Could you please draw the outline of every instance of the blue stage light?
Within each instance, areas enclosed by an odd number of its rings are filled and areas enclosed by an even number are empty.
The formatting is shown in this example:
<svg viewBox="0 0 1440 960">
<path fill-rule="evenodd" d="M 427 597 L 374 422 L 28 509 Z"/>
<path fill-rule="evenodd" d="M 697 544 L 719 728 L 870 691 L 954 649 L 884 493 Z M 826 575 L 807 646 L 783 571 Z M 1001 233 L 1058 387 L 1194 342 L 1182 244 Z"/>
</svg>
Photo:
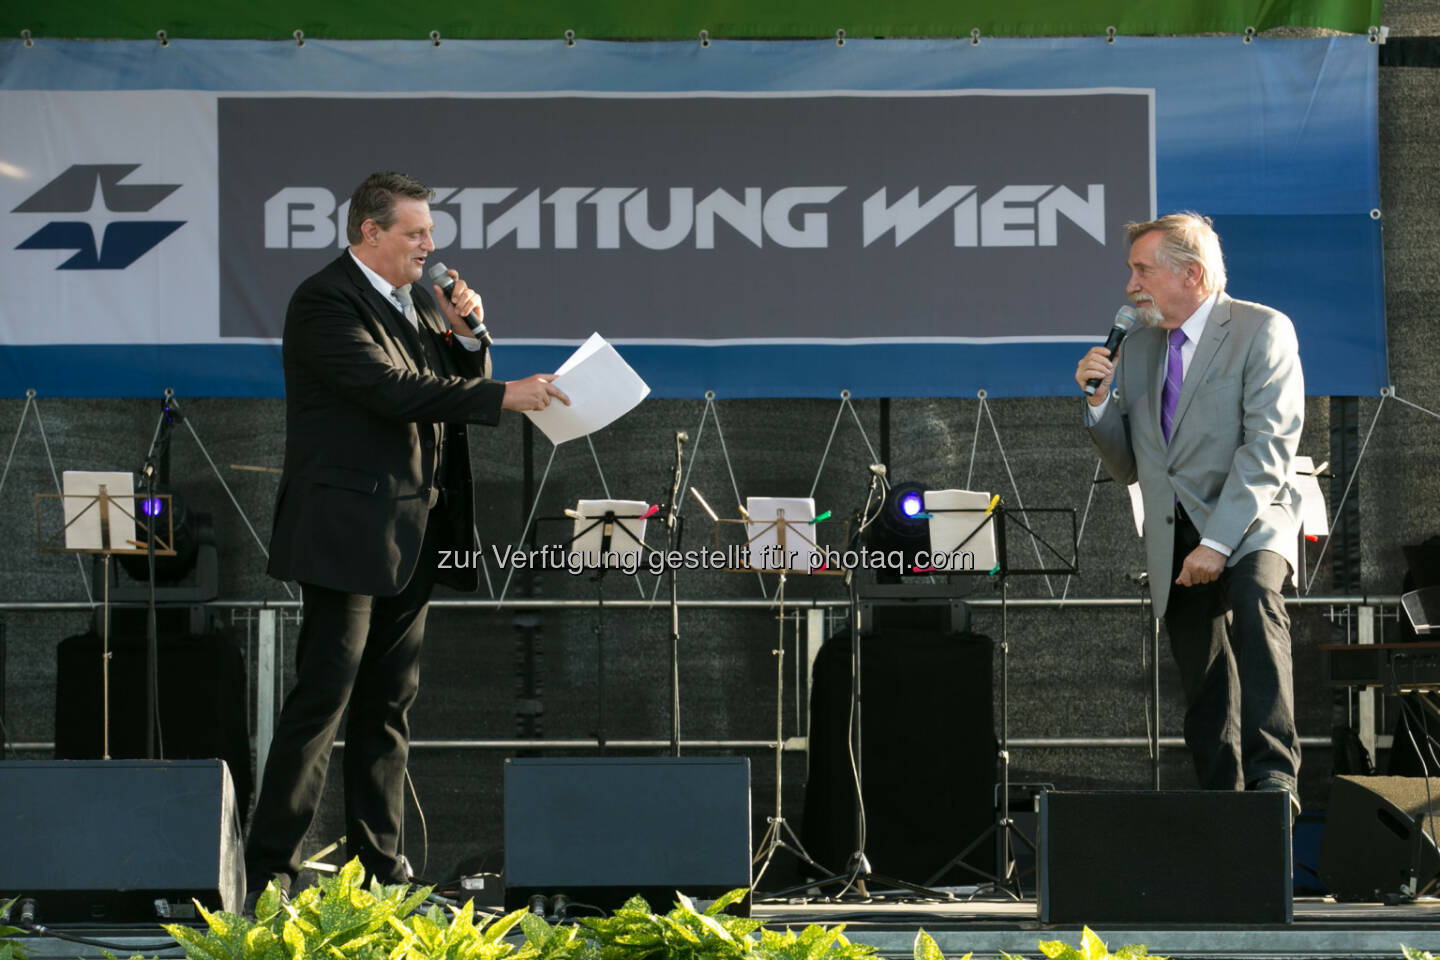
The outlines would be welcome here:
<svg viewBox="0 0 1440 960">
<path fill-rule="evenodd" d="M 916 491 L 910 491 L 903 495 L 900 501 L 900 508 L 903 514 L 907 517 L 914 517 L 921 512 L 923 505 L 922 495 Z"/>
</svg>

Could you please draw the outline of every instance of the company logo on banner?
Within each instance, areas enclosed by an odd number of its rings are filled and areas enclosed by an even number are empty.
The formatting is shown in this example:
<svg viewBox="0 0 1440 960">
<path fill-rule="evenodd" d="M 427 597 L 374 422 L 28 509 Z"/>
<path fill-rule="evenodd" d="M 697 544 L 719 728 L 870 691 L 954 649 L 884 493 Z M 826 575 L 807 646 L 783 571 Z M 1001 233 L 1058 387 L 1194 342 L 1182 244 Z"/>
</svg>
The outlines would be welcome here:
<svg viewBox="0 0 1440 960">
<path fill-rule="evenodd" d="M 16 249 L 76 251 L 74 255 L 55 267 L 60 270 L 124 270 L 183 225 L 185 221 L 124 219 L 127 215 L 148 212 L 180 187 L 176 185 L 121 184 L 140 164 L 75 164 L 14 208 L 14 213 L 59 215 L 21 242 Z"/>
<path fill-rule="evenodd" d="M 218 340 L 218 267 L 215 114 L 214 93 L 178 90 L 82 91 L 37 89 L 0 91 L 0 130 L 5 130 L 0 167 L 0 312 L 0 342 L 7 346 L 214 343 Z M 89 371 L 74 378 L 87 386 L 107 381 Z"/>
<path fill-rule="evenodd" d="M 613 339 L 636 341 L 1093 338 L 1095 320 L 1124 288 L 1123 224 L 1153 215 L 1155 191 L 1151 91 L 926 92 L 921 94 L 542 96 L 427 98 L 219 98 L 221 336 L 278 337 L 290 291 L 344 249 L 349 193 L 373 169 L 402 169 L 433 186 L 436 253 L 484 294 L 498 331 L 511 340 L 580 340 L 597 328 Z"/>
</svg>

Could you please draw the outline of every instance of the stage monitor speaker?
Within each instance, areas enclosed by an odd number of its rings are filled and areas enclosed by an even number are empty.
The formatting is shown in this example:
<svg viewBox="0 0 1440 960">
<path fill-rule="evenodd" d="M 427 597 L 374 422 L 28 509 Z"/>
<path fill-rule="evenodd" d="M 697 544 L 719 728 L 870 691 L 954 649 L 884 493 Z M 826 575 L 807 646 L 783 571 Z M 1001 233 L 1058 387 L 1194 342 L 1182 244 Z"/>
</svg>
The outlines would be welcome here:
<svg viewBox="0 0 1440 960">
<path fill-rule="evenodd" d="M 1157 791 L 1060 792 L 1042 794 L 1040 806 L 1040 919 L 1047 923 L 1193 922 L 1212 923 L 1289 923 L 1293 919 L 1290 799 L 1285 792 Z"/>
<path fill-rule="evenodd" d="M 659 913 L 669 910 L 677 891 L 696 898 L 713 899 L 736 888 L 751 886 L 749 760 L 741 757 L 667 757 L 659 758 L 519 758 L 506 760 L 504 808 L 506 907 L 528 906 L 534 896 L 564 895 L 572 902 L 613 910 L 638 893 Z M 748 898 L 734 909 L 748 912 Z"/>
<path fill-rule="evenodd" d="M 222 761 L 110 761 L 0 761 L 0 901 L 18 895 L 35 901 L 38 923 L 139 922 L 160 918 L 187 919 L 195 915 L 192 898 L 209 908 L 240 912 L 245 895 L 243 853 L 233 784 Z"/>
<path fill-rule="evenodd" d="M 922 883 L 978 839 L 995 822 L 997 751 L 992 703 L 993 643 L 986 636 L 914 629 L 893 629 L 861 637 L 862 757 L 867 859 L 877 874 Z M 853 657 L 848 631 L 828 638 L 815 661 L 811 701 L 810 758 L 801 832 L 804 847 L 820 865 L 845 870 L 856 847 L 856 795 L 850 744 Z M 995 870 L 995 843 L 979 843 L 960 865 L 948 871 L 936 882 L 968 883 Z M 882 620 L 891 613 L 877 608 L 876 615 Z"/>
<path fill-rule="evenodd" d="M 162 631 L 157 643 L 160 755 L 173 759 L 223 759 L 229 765 L 242 818 L 249 807 L 252 787 L 251 752 L 247 728 L 246 665 L 239 645 L 227 635 L 167 635 Z M 68 637 L 56 646 L 55 753 L 56 759 L 101 759 L 102 754 L 101 638 L 93 633 Z M 153 755 L 144 747 L 146 638 L 143 629 L 137 633 L 112 631 L 110 647 L 110 757 L 136 759 Z"/>
<path fill-rule="evenodd" d="M 1440 814 L 1440 778 L 1425 779 L 1418 777 L 1376 776 L 1338 776 L 1333 781 L 1319 856 L 1319 877 L 1337 900 L 1385 901 L 1423 894 L 1440 880 L 1440 852 L 1436 843 L 1436 829 Z"/>
</svg>

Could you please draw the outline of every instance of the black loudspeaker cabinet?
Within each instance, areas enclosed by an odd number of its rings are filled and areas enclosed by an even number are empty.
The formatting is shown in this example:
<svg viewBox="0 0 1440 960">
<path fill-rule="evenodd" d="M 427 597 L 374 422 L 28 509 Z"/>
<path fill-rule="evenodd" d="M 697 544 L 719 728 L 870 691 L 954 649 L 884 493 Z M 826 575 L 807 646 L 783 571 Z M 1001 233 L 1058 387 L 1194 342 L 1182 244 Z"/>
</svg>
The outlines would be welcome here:
<svg viewBox="0 0 1440 960">
<path fill-rule="evenodd" d="M 1436 843 L 1437 822 L 1440 818 L 1440 778 L 1426 778 L 1389 776 L 1338 776 L 1333 780 L 1320 852 L 1318 872 L 1322 882 L 1338 900 L 1379 901 L 1424 893 L 1440 879 L 1440 852 Z"/>
<path fill-rule="evenodd" d="M 751 886 L 749 760 L 741 757 L 653 758 L 520 758 L 507 760 L 504 775 L 506 907 L 528 906 L 533 896 L 567 896 L 570 901 L 613 910 L 638 893 L 659 913 L 669 909 L 677 892 L 708 900 L 734 889 Z M 735 912 L 748 911 L 748 896 Z"/>
<path fill-rule="evenodd" d="M 877 874 L 922 883 L 984 833 L 994 823 L 997 750 L 992 705 L 993 643 L 983 635 L 893 627 L 861 637 L 862 755 L 868 860 Z M 816 658 L 811 700 L 810 763 L 801 830 L 805 850 L 821 865 L 837 871 L 845 870 L 856 845 L 854 779 L 848 755 L 852 656 L 848 631 L 829 638 Z M 966 864 L 978 871 L 995 872 L 995 844 L 987 840 L 966 856 Z M 938 882 L 974 882 L 979 875 L 956 866 Z M 883 625 L 888 611 L 876 610 L 876 621 Z"/>
<path fill-rule="evenodd" d="M 245 895 L 243 853 L 234 789 L 225 764 L 217 760 L 177 761 L 0 761 L 0 902 L 16 895 L 36 900 L 36 920 L 43 923 L 152 922 L 158 915 L 181 919 L 193 915 L 192 898 L 209 908 L 240 912 Z"/>
<path fill-rule="evenodd" d="M 1289 923 L 1293 919 L 1290 808 L 1288 794 L 1278 791 L 1236 792 L 1214 791 L 1058 791 L 1041 794 L 1039 819 L 1040 919 L 1047 923 L 1181 922 L 1198 923 Z"/>
<path fill-rule="evenodd" d="M 237 643 L 222 634 L 167 636 L 162 632 L 157 644 L 158 700 L 162 756 L 171 759 L 224 759 L 229 766 L 242 816 L 249 808 L 252 787 L 245 662 Z M 55 755 L 59 759 L 98 759 L 102 757 L 101 640 L 95 633 L 67 637 L 57 646 L 56 739 Z M 110 757 L 115 758 L 147 758 L 144 741 L 146 643 L 143 631 L 112 632 L 110 678 Z"/>
</svg>

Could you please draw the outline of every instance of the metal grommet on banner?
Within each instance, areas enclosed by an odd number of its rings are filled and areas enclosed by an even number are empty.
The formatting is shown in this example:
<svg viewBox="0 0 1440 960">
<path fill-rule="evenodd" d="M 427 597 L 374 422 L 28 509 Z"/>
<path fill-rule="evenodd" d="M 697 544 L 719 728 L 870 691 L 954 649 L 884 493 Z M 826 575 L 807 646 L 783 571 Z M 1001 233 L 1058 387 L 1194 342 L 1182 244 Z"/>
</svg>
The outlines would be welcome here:
<svg viewBox="0 0 1440 960">
<path fill-rule="evenodd" d="M 1246 26 L 1242 40 L 1244 43 L 1248 44 L 1252 42 L 1256 35 L 1256 29 L 1252 26 Z"/>
<path fill-rule="evenodd" d="M 297 46 L 304 47 L 305 42 L 303 29 L 296 28 L 293 32 L 292 36 L 294 37 Z"/>
<path fill-rule="evenodd" d="M 851 391 L 847 388 L 841 390 L 840 395 L 840 399 L 843 401 L 847 401 L 851 399 Z"/>
<path fill-rule="evenodd" d="M 1117 28 L 1114 26 L 1107 26 L 1106 31 L 1107 44 L 1114 44 L 1117 33 Z"/>
<path fill-rule="evenodd" d="M 32 37 L 31 32 L 28 28 L 21 30 L 20 35 L 24 42 L 24 46 L 28 48 L 35 46 Z"/>
<path fill-rule="evenodd" d="M 978 399 L 984 401 L 988 396 L 988 391 L 983 388 L 978 389 L 976 394 Z"/>
<path fill-rule="evenodd" d="M 1395 391 L 1393 385 L 1388 385 L 1380 389 L 1379 394 L 1382 398 L 1391 398 L 1395 396 Z"/>
<path fill-rule="evenodd" d="M 1369 42 L 1375 44 L 1380 42 L 1380 28 L 1373 25 L 1368 28 L 1367 34 Z"/>
<path fill-rule="evenodd" d="M 836 30 L 836 46 L 845 46 L 846 31 L 842 28 Z"/>
<path fill-rule="evenodd" d="M 700 29 L 699 34 L 700 45 L 707 48 L 710 44 L 710 41 L 708 29 Z"/>
<path fill-rule="evenodd" d="M 710 390 L 707 390 L 704 395 L 705 400 L 709 401 L 713 401 L 716 395 L 714 389 Z"/>
<path fill-rule="evenodd" d="M 437 29 L 433 29 L 428 33 L 433 46 L 437 47 L 441 45 L 441 32 Z"/>
<path fill-rule="evenodd" d="M 565 29 L 563 36 L 567 47 L 573 47 L 575 44 L 575 31 L 572 29 Z"/>
<path fill-rule="evenodd" d="M 1380 220 L 1382 215 L 1381 211 L 1377 208 L 1373 208 L 1370 212 L 1370 216 L 1372 220 Z"/>
<path fill-rule="evenodd" d="M 167 31 L 164 29 L 159 29 L 156 33 L 156 37 L 161 47 L 168 46 L 169 41 Z"/>
<path fill-rule="evenodd" d="M 979 45 L 981 33 L 980 28 L 976 27 L 970 31 L 971 45 L 975 46 Z"/>
<path fill-rule="evenodd" d="M 27 388 L 25 395 L 27 399 L 34 399 L 37 394 L 36 388 Z"/>
</svg>

